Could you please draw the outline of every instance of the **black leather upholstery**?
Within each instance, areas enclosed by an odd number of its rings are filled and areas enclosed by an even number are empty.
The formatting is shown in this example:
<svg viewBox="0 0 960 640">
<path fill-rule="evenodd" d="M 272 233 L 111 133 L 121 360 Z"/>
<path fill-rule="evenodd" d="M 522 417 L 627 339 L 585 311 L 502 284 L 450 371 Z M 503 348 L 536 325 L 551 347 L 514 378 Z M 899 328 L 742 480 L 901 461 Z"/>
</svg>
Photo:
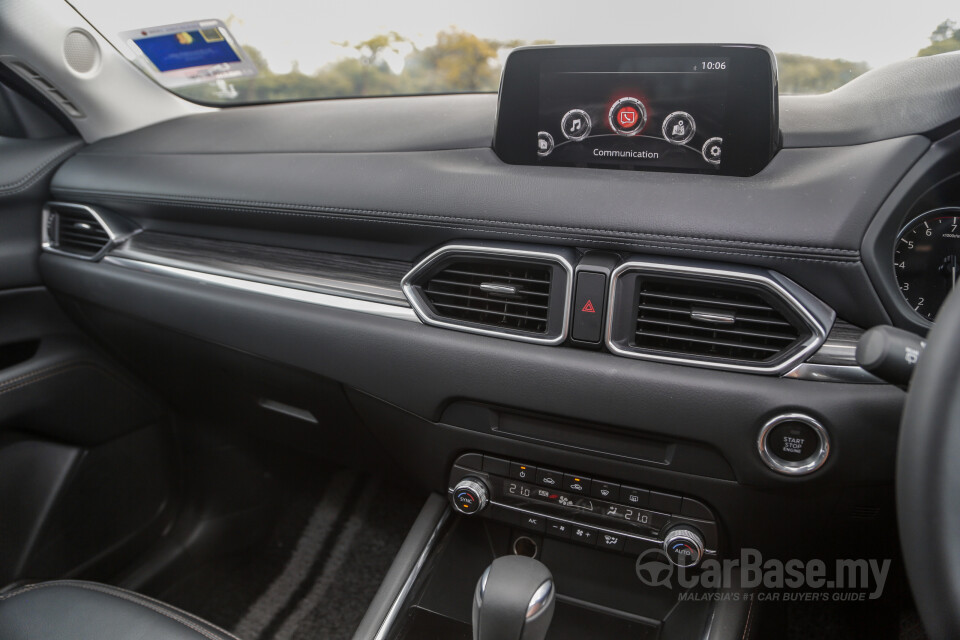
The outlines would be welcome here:
<svg viewBox="0 0 960 640">
<path fill-rule="evenodd" d="M 237 640 L 235 636 L 195 616 L 153 599 L 121 589 L 97 583 L 77 581 L 54 581 L 31 585 L 0 596 L 0 637 L 4 640 L 133 640 Z"/>
</svg>

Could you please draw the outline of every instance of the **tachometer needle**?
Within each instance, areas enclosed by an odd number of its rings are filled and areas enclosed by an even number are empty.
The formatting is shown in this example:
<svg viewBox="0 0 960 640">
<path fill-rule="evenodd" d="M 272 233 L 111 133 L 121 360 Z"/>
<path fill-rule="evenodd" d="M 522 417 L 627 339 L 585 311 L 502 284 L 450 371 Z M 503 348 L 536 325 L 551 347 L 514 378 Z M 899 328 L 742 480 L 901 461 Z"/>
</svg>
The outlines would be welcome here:
<svg viewBox="0 0 960 640">
<path fill-rule="evenodd" d="M 944 260 L 943 267 L 949 267 L 951 280 L 951 290 L 956 289 L 957 283 L 958 257 L 956 254 L 947 256 Z"/>
</svg>

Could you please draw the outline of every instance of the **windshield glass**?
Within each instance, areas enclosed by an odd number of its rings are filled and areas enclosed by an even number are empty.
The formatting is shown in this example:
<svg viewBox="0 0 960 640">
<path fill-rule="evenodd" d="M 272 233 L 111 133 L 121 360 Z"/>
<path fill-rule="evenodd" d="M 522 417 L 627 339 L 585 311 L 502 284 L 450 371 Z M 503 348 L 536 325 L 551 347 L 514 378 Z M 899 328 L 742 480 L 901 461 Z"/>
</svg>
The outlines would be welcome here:
<svg viewBox="0 0 960 640">
<path fill-rule="evenodd" d="M 930 55 L 960 49 L 960 34 L 951 18 L 960 16 L 955 0 L 936 0 L 897 5 L 895 13 L 872 2 L 814 1 L 799 5 L 756 0 L 733 3 L 698 0 L 676 3 L 485 0 L 478 2 L 423 0 L 330 3 L 304 0 L 165 0 L 161 2 L 117 2 L 113 0 L 73 0 L 72 4 L 110 41 L 132 59 L 129 33 L 147 33 L 146 28 L 219 19 L 231 35 L 250 73 L 172 86 L 172 90 L 189 99 L 221 105 L 341 97 L 497 91 L 502 63 L 511 49 L 524 44 L 689 43 L 741 42 L 769 46 L 777 55 L 781 94 L 815 94 L 831 91 L 872 68 L 918 55 Z M 173 34 L 181 45 L 192 42 L 203 30 Z M 141 67 L 156 76 L 156 65 L 140 60 Z"/>
</svg>

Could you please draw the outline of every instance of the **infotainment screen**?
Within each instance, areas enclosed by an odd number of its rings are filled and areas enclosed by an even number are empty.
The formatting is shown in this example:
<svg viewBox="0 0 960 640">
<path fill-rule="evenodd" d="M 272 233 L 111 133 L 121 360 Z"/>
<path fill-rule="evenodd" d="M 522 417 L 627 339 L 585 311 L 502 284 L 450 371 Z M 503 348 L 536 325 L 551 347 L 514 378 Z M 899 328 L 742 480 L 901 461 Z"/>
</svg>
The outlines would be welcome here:
<svg viewBox="0 0 960 640">
<path fill-rule="evenodd" d="M 503 160 L 518 164 L 693 172 L 726 175 L 752 175 L 764 167 L 778 148 L 776 69 L 772 54 L 764 47 L 724 45 L 639 45 L 610 47 L 536 47 L 516 50 L 508 59 L 502 80 L 495 149 Z"/>
</svg>

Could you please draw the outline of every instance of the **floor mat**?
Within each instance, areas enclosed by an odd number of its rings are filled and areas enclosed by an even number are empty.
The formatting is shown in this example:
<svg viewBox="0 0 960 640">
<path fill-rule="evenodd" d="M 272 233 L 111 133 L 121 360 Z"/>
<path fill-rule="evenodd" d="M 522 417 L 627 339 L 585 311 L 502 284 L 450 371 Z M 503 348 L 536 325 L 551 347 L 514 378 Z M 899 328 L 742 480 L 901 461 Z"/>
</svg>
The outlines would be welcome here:
<svg viewBox="0 0 960 640">
<path fill-rule="evenodd" d="M 314 488 L 301 485 L 289 495 L 269 538 L 259 547 L 202 564 L 158 595 L 164 601 L 189 611 L 236 633 L 243 640 L 296 640 L 319 637 L 332 640 L 351 638 L 421 507 L 421 496 L 400 494 L 379 477 L 341 470 Z"/>
</svg>

